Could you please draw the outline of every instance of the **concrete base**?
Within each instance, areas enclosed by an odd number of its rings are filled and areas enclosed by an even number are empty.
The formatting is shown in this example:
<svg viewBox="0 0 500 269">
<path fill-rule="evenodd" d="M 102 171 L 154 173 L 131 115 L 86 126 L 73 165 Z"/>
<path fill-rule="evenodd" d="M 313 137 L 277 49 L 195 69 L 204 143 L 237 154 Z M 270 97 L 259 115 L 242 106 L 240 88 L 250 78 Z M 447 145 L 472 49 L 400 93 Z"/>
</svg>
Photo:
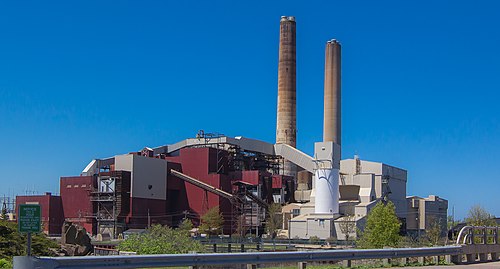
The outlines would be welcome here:
<svg viewBox="0 0 500 269">
<path fill-rule="evenodd" d="M 466 261 L 469 263 L 475 262 L 476 258 L 476 254 L 466 254 Z"/>
<path fill-rule="evenodd" d="M 298 269 L 306 269 L 307 265 L 307 262 L 298 262 Z"/>
<path fill-rule="evenodd" d="M 462 262 L 463 256 L 461 255 L 452 255 L 451 258 L 451 262 L 454 264 L 461 264 Z"/>
<path fill-rule="evenodd" d="M 342 266 L 345 267 L 350 268 L 352 265 L 352 261 L 350 260 L 343 260 L 342 262 Z"/>
<path fill-rule="evenodd" d="M 498 259 L 498 253 L 497 253 L 493 252 L 495 253 L 491 253 L 491 257 L 492 261 L 497 261 Z"/>
<path fill-rule="evenodd" d="M 418 263 L 423 265 L 425 260 L 424 257 L 418 257 L 417 259 Z"/>
<path fill-rule="evenodd" d="M 404 266 L 408 265 L 409 261 L 409 258 L 402 258 L 401 261 L 400 266 Z"/>
</svg>

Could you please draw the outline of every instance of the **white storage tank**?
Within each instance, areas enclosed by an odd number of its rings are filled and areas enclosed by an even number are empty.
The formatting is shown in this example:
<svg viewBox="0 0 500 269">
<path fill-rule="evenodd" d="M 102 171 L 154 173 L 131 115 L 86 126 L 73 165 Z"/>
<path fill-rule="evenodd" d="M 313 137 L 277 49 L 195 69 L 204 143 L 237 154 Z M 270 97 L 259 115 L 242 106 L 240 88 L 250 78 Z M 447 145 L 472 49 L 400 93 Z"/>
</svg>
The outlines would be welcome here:
<svg viewBox="0 0 500 269">
<path fill-rule="evenodd" d="M 315 214 L 337 214 L 339 210 L 339 169 L 331 168 L 322 168 L 315 171 L 315 190 L 316 194 L 315 201 Z"/>
</svg>

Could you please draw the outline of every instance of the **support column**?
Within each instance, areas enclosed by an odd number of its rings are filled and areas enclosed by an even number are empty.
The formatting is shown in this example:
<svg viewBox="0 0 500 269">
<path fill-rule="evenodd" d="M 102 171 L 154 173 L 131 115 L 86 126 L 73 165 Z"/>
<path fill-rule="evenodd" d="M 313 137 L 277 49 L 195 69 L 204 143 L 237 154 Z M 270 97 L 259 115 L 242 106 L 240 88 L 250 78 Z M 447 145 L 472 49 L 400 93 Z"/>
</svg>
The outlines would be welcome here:
<svg viewBox="0 0 500 269">
<path fill-rule="evenodd" d="M 433 256 L 432 258 L 433 264 L 437 265 L 438 263 L 439 265 L 439 256 Z"/>
<path fill-rule="evenodd" d="M 462 262 L 463 256 L 461 255 L 452 255 L 451 258 L 451 262 L 454 264 L 461 264 Z"/>
<path fill-rule="evenodd" d="M 476 254 L 466 254 L 466 261 L 469 263 L 471 263 L 475 261 L 476 259 Z"/>
<path fill-rule="evenodd" d="M 408 265 L 409 261 L 409 258 L 407 257 L 405 257 L 401 259 L 401 265 L 404 266 Z"/>
<path fill-rule="evenodd" d="M 298 262 L 298 269 L 306 269 L 307 265 L 307 262 Z"/>
<path fill-rule="evenodd" d="M 425 260 L 424 257 L 418 257 L 417 259 L 418 263 L 423 265 Z"/>
<path fill-rule="evenodd" d="M 494 252 L 492 254 L 491 252 L 491 257 L 492 261 L 497 261 L 498 259 L 498 253 Z"/>
</svg>

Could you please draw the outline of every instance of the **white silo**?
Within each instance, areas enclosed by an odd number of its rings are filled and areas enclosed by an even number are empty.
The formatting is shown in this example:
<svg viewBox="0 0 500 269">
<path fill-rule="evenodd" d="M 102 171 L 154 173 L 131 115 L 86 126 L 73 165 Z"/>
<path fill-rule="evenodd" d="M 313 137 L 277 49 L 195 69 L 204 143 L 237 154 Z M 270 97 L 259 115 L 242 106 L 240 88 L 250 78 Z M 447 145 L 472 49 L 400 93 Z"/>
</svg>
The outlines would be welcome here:
<svg viewBox="0 0 500 269">
<path fill-rule="evenodd" d="M 316 186 L 315 209 L 315 214 L 334 214 L 338 213 L 339 209 L 339 169 L 331 168 L 323 168 L 316 170 L 315 175 Z"/>
</svg>

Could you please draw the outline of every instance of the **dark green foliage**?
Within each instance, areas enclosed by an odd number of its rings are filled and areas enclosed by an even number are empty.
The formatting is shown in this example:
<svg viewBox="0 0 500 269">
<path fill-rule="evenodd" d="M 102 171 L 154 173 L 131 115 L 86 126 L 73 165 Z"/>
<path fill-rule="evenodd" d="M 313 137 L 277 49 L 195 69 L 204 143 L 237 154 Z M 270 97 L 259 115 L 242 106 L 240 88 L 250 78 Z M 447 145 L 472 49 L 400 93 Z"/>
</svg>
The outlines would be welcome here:
<svg viewBox="0 0 500 269">
<path fill-rule="evenodd" d="M 385 205 L 380 201 L 370 212 L 367 217 L 365 229 L 357 243 L 358 246 L 362 248 L 374 248 L 393 247 L 397 247 L 401 239 L 399 233 L 401 224 L 395 212 L 395 207 L 393 203 L 389 202 Z"/>
<path fill-rule="evenodd" d="M 11 261 L 13 256 L 21 256 L 26 254 L 27 234 L 21 234 L 18 232 L 17 223 L 0 220 L 0 259 L 8 259 L 6 260 Z M 55 242 L 49 239 L 42 233 L 32 234 L 32 254 L 36 256 L 53 256 L 54 252 L 50 248 L 59 248 L 59 245 Z"/>
<path fill-rule="evenodd" d="M 146 233 L 132 235 L 118 245 L 118 249 L 122 251 L 130 251 L 137 252 L 137 254 L 176 254 L 192 252 L 203 252 L 203 246 L 198 242 L 187 236 L 185 232 L 179 229 L 174 230 L 166 226 L 162 226 L 157 224 L 149 228 Z"/>
<path fill-rule="evenodd" d="M 320 238 L 317 236 L 312 236 L 309 238 L 309 242 L 312 244 L 318 244 L 320 242 Z"/>
<path fill-rule="evenodd" d="M 200 232 L 209 235 L 218 235 L 222 233 L 223 223 L 224 225 L 224 219 L 222 215 L 219 211 L 219 207 L 214 207 L 210 209 L 201 217 L 201 224 L 199 228 Z"/>
</svg>

